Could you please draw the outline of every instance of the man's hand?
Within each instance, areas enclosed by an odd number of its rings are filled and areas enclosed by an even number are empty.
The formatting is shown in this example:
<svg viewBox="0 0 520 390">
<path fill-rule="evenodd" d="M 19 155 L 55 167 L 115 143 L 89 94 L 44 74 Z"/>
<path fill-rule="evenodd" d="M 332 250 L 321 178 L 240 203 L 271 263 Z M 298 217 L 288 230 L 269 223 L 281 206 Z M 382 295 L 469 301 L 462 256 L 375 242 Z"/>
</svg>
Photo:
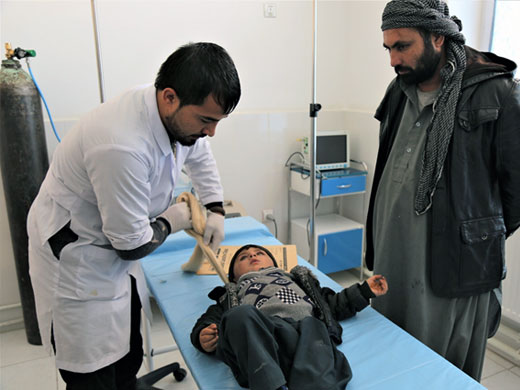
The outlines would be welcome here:
<svg viewBox="0 0 520 390">
<path fill-rule="evenodd" d="M 205 230 L 203 240 L 206 245 L 209 245 L 211 249 L 215 252 L 224 238 L 225 235 L 224 230 L 224 216 L 218 213 L 214 212 L 208 210 Z"/>
<path fill-rule="evenodd" d="M 384 276 L 379 275 L 375 275 L 366 280 L 371 290 L 376 296 L 380 296 L 386 294 L 388 290 L 388 285 L 386 280 Z"/>
<path fill-rule="evenodd" d="M 165 219 L 169 223 L 170 227 L 170 234 L 181 230 L 188 229 L 192 228 L 191 213 L 188 204 L 184 202 L 174 204 L 157 217 Z"/>
<path fill-rule="evenodd" d="M 215 351 L 218 343 L 218 330 L 216 324 L 212 324 L 207 327 L 202 329 L 199 335 L 199 341 L 202 347 L 205 351 L 209 353 Z"/>
</svg>

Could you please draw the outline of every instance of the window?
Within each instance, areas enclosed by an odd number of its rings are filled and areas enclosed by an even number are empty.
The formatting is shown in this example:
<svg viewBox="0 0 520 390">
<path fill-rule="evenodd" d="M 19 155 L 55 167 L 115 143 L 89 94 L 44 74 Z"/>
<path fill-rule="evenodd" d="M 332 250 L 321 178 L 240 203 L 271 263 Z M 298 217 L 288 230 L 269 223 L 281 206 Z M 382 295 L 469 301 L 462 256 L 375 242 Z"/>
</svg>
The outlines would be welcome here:
<svg viewBox="0 0 520 390">
<path fill-rule="evenodd" d="M 491 51 L 496 54 L 511 59 L 520 65 L 520 26 L 519 22 L 520 8 L 520 1 L 502 0 L 495 0 L 495 8 L 491 46 Z"/>
</svg>

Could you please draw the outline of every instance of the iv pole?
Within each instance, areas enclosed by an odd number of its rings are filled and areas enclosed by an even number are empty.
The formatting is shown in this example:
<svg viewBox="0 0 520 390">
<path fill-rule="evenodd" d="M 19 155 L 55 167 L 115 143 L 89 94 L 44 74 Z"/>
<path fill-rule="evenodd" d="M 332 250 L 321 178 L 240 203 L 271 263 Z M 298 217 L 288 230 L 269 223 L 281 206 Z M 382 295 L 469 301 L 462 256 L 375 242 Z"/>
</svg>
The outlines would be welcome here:
<svg viewBox="0 0 520 390">
<path fill-rule="evenodd" d="M 309 261 L 312 265 L 317 266 L 317 250 L 315 228 L 315 214 L 316 196 L 315 192 L 316 174 L 316 167 L 315 163 L 316 159 L 316 143 L 317 121 L 317 112 L 321 109 L 321 105 L 316 102 L 316 79 L 317 57 L 317 0 L 313 0 L 313 64 L 312 87 L 312 103 L 310 104 L 311 132 L 309 147 L 310 157 L 311 157 L 310 164 L 310 209 L 309 229 L 310 255 Z"/>
</svg>

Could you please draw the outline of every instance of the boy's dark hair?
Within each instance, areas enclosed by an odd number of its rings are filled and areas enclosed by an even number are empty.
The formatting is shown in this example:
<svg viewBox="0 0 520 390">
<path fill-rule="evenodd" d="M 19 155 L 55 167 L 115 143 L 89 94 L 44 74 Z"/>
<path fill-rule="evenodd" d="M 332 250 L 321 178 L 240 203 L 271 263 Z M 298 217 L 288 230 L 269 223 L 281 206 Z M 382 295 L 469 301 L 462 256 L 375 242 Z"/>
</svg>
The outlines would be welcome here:
<svg viewBox="0 0 520 390">
<path fill-rule="evenodd" d="M 241 94 L 240 81 L 234 63 L 226 50 L 214 43 L 200 42 L 198 43 L 190 43 L 182 46 L 169 56 L 159 69 L 154 85 L 159 90 L 170 88 L 174 89 L 180 100 L 180 106 L 189 105 L 201 105 L 208 95 L 212 94 L 218 104 L 223 110 L 224 114 L 229 114 L 238 104 Z"/>
<path fill-rule="evenodd" d="M 235 277 L 233 267 L 234 269 L 234 264 L 236 259 L 241 252 L 250 248 L 257 248 L 263 250 L 272 260 L 275 267 L 278 267 L 277 263 L 273 255 L 269 250 L 264 247 L 258 245 L 252 244 L 247 244 L 238 249 L 233 256 L 230 263 L 228 273 L 229 280 L 230 282 L 234 282 Z"/>
</svg>

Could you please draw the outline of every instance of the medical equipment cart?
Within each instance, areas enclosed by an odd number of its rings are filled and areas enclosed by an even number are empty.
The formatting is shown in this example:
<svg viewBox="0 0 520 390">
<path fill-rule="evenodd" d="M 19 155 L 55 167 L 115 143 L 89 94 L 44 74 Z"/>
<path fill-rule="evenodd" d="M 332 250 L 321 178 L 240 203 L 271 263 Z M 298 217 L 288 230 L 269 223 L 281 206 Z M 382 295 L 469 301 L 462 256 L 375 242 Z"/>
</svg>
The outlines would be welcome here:
<svg viewBox="0 0 520 390">
<path fill-rule="evenodd" d="M 316 215 L 315 224 L 315 230 L 317 246 L 317 264 L 313 264 L 323 273 L 330 273 L 360 267 L 360 280 L 363 276 L 363 250 L 364 224 L 341 215 L 341 207 L 337 206 L 335 212 L 326 214 Z M 361 194 L 363 198 L 363 206 L 365 205 L 366 177 L 367 173 L 365 163 L 359 163 L 366 169 L 362 170 L 352 168 L 317 172 L 315 182 L 315 193 L 319 195 L 319 200 L 330 198 L 337 198 Z M 308 234 L 309 217 L 294 218 L 293 215 L 291 198 L 293 193 L 299 193 L 310 197 L 310 171 L 297 164 L 291 164 L 289 168 L 290 180 L 288 207 L 289 232 L 288 236 L 291 243 L 297 246 L 298 254 L 305 259 L 310 259 L 309 246 L 310 238 Z M 336 199 L 339 205 L 341 199 Z"/>
</svg>

